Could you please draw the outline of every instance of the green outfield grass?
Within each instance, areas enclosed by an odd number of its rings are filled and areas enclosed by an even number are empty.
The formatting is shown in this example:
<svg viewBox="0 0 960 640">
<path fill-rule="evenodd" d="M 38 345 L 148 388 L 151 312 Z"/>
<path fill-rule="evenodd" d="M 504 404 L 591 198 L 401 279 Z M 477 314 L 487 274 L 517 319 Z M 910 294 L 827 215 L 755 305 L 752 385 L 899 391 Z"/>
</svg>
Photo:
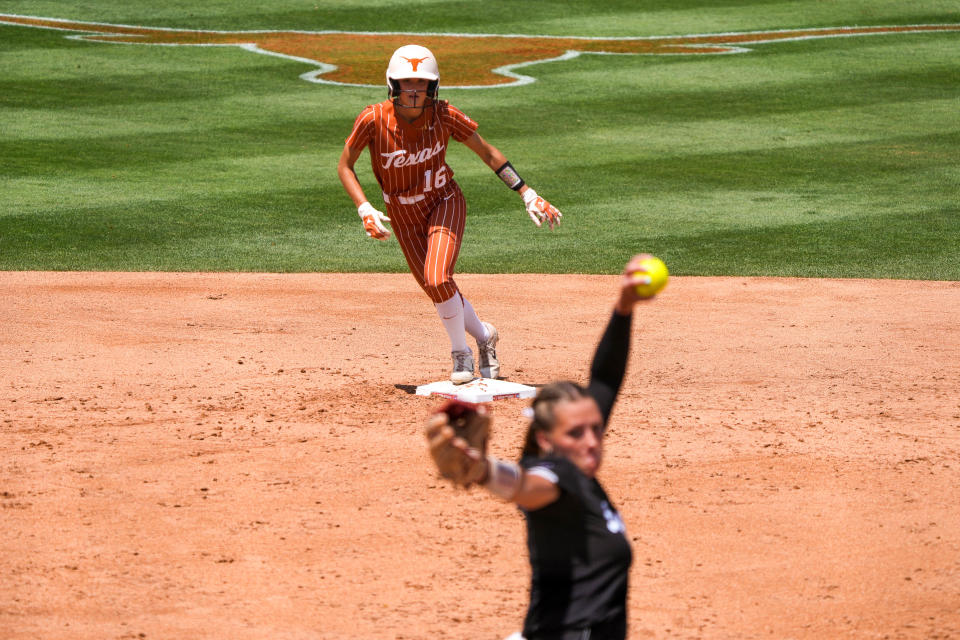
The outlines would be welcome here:
<svg viewBox="0 0 960 640">
<path fill-rule="evenodd" d="M 554 233 L 532 226 L 520 201 L 470 152 L 455 142 L 447 155 L 471 207 L 458 271 L 616 273 L 629 255 L 641 250 L 657 253 L 677 275 L 773 275 L 960 280 L 960 32 L 833 38 L 752 45 L 751 53 L 707 56 L 587 56 L 524 68 L 538 82 L 523 87 L 440 91 L 480 123 L 480 133 L 504 151 L 528 182 L 565 212 L 564 225 Z M 62 31 L 0 25 L 0 270 L 406 271 L 398 245 L 368 240 L 334 170 L 354 117 L 364 105 L 384 99 L 385 89 L 311 84 L 297 78 L 313 66 L 227 47 L 166 47 L 107 44 L 66 39 Z M 240 0 L 199 3 L 104 0 L 71 8 L 68 2 L 7 0 L 0 13 L 151 26 L 227 30 L 275 29 L 456 32 L 607 36 L 644 36 L 810 27 L 960 23 L 955 1 L 788 2 L 679 0 L 670 2 L 332 2 L 277 0 L 261 11 Z M 366 154 L 359 174 L 372 201 L 377 193 Z"/>
</svg>

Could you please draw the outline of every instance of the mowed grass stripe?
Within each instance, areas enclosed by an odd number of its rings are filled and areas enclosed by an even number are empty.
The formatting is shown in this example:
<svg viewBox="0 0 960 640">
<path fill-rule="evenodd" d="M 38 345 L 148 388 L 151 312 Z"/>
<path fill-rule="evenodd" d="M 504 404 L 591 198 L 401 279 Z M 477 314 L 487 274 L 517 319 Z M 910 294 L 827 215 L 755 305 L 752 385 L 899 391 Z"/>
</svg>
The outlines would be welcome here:
<svg viewBox="0 0 960 640">
<path fill-rule="evenodd" d="M 837 277 L 836 265 L 824 256 L 844 255 L 844 277 L 926 279 L 955 280 L 957 247 L 943 242 L 945 238 L 960 237 L 960 207 L 889 213 L 865 219 L 845 219 L 815 222 L 774 228 L 706 233 L 680 248 L 669 250 L 677 262 L 696 272 L 705 264 L 717 262 L 736 262 L 735 272 L 742 275 L 805 277 Z M 876 261 L 878 255 L 885 256 L 884 273 L 878 275 Z M 780 255 L 779 267 L 769 266 Z M 805 238 L 806 242 L 797 242 L 797 238 Z"/>
<path fill-rule="evenodd" d="M 246 129 L 250 137 L 296 139 L 323 146 L 343 143 L 330 137 L 336 135 L 345 139 L 349 132 L 355 115 L 350 108 L 332 108 L 300 88 L 290 93 L 288 85 L 287 92 L 277 90 L 266 98 L 243 92 L 227 96 L 183 97 L 177 100 L 178 109 L 170 110 L 167 103 L 134 102 L 128 106 L 118 105 L 93 105 L 63 109 L 57 105 L 29 108 L 4 106 L 0 97 L 0 117 L 4 122 L 4 132 L 10 139 L 22 141 L 66 140 L 130 135 L 168 135 L 175 138 L 213 128 Z M 361 103 L 367 97 L 372 103 L 377 96 L 367 94 L 354 102 Z"/>
<path fill-rule="evenodd" d="M 54 172 L 71 171 L 79 175 L 92 169 L 114 168 L 129 169 L 139 165 L 162 169 L 164 165 L 171 163 L 183 164 L 196 163 L 216 168 L 217 162 L 245 158 L 256 158 L 281 163 L 291 155 L 290 149 L 307 152 L 310 146 L 307 140 L 300 138 L 279 139 L 285 131 L 267 127 L 253 135 L 251 130 L 232 128 L 204 128 L 180 131 L 178 136 L 163 133 L 135 136 L 135 135 L 88 137 L 53 140 L 0 140 L 0 153 L 4 157 L 22 159 L 0 167 L 0 175 L 34 175 L 39 162 Z M 279 135 L 267 145 L 263 142 L 272 130 Z M 28 161 L 33 156 L 35 163 Z"/>
<path fill-rule="evenodd" d="M 316 196 L 310 199 L 318 209 L 322 201 L 315 186 L 316 176 L 329 168 L 318 163 L 317 155 L 309 152 L 231 158 L 227 156 L 200 159 L 193 162 L 179 161 L 164 165 L 102 167 L 96 170 L 76 171 L 69 174 L 26 177 L 3 180 L 4 190 L 11 195 L 0 217 L 21 216 L 28 225 L 31 219 L 40 220 L 43 213 L 75 210 L 78 203 L 83 203 L 82 210 L 91 211 L 112 206 L 140 206 L 146 203 L 168 200 L 199 200 L 260 194 L 267 188 L 301 189 Z M 341 197 L 345 206 L 349 201 L 345 195 L 327 185 L 331 192 Z"/>
<path fill-rule="evenodd" d="M 161 135 L 176 136 L 192 130 L 193 126 L 185 125 L 181 122 L 163 121 L 151 122 L 118 114 L 116 109 L 90 108 L 78 108 L 66 112 L 56 107 L 32 108 L 27 112 L 20 108 L 0 107 L 0 119 L 4 124 L 4 133 L 7 139 L 18 142 L 86 139 L 118 136 Z"/>
<path fill-rule="evenodd" d="M 889 185 L 889 180 L 916 182 L 932 169 L 957 166 L 949 154 L 960 141 L 960 130 L 922 136 L 896 136 L 858 141 L 833 141 L 816 144 L 796 145 L 779 149 L 757 149 L 745 151 L 690 153 L 680 156 L 631 159 L 631 166 L 637 173 L 668 189 L 684 188 L 693 192 L 704 190 L 763 186 L 763 181 L 774 180 L 779 189 L 796 183 L 807 186 L 813 183 L 836 192 L 842 192 L 837 187 L 854 182 L 862 184 L 875 180 Z M 615 170 L 623 165 L 619 162 L 594 168 L 601 171 Z M 929 187 L 937 189 L 935 179 Z"/>
<path fill-rule="evenodd" d="M 140 105 L 147 107 L 192 100 L 207 99 L 213 94 L 224 100 L 231 95 L 271 97 L 278 89 L 276 84 L 278 69 L 255 65 L 229 67 L 219 72 L 186 70 L 170 68 L 154 73 L 132 75 L 125 72 L 110 74 L 103 68 L 96 78 L 74 78 L 68 81 L 51 81 L 45 78 L 22 79 L 0 78 L 0 89 L 4 96 L 0 104 L 5 107 L 70 109 L 96 107 L 101 108 Z"/>
</svg>

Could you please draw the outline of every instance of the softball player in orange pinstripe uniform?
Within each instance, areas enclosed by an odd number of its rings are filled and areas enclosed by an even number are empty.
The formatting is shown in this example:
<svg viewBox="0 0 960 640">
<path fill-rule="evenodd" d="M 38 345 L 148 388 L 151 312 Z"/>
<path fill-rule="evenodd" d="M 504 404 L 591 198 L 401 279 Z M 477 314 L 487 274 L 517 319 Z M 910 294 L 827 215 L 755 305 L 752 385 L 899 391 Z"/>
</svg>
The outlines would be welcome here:
<svg viewBox="0 0 960 640">
<path fill-rule="evenodd" d="M 501 152 L 475 132 L 479 125 L 446 101 L 436 100 L 440 70 L 431 51 L 415 44 L 399 48 L 391 57 L 386 74 L 389 93 L 386 101 L 366 107 L 356 119 L 352 133 L 347 139 L 338 166 L 339 177 L 358 210 L 368 236 L 384 241 L 392 234 L 383 223 L 390 222 L 413 276 L 434 304 L 451 341 L 453 363 L 452 382 L 459 384 L 474 380 L 474 359 L 464 333 L 469 333 L 477 342 L 481 377 L 497 378 L 501 367 L 495 351 L 499 336 L 493 325 L 481 321 L 471 304 L 460 292 L 453 278 L 465 224 L 466 202 L 451 169 L 444 161 L 449 137 L 472 149 L 507 185 L 521 194 L 529 215 L 539 227 L 544 220 L 552 230 L 560 221 L 561 213 L 525 184 Z M 389 218 L 369 203 L 353 169 L 364 148 L 369 149 L 373 171 L 381 189 Z"/>
</svg>

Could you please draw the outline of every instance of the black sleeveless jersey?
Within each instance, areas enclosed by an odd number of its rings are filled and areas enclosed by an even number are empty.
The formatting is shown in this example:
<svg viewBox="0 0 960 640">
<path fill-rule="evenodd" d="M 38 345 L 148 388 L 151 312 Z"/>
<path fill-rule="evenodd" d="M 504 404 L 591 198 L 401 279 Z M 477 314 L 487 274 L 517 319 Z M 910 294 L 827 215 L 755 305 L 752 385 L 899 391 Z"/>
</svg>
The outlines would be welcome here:
<svg viewBox="0 0 960 640">
<path fill-rule="evenodd" d="M 622 520 L 599 483 L 583 474 L 572 462 L 563 457 L 526 458 L 522 464 L 526 471 L 550 479 L 561 489 L 560 499 L 541 509 L 526 513 L 528 551 L 532 569 L 530 602 L 523 635 L 528 638 L 552 637 L 564 631 L 591 628 L 618 619 L 625 620 L 628 571 L 633 557 Z"/>
<path fill-rule="evenodd" d="M 527 523 L 528 549 L 532 572 L 530 603 L 524 626 L 524 637 L 529 638 L 567 638 L 572 631 L 591 629 L 588 635 L 592 640 L 622 640 L 626 634 L 626 606 L 629 569 L 633 555 L 621 517 L 597 480 L 586 476 L 568 459 L 557 456 L 524 458 L 520 463 L 526 472 L 545 477 L 560 488 L 560 497 L 553 503 L 535 511 L 523 511 Z M 626 369 L 632 316 L 621 316 L 614 313 L 597 348 L 591 368 L 591 379 L 587 390 L 596 401 L 607 424 Z"/>
</svg>

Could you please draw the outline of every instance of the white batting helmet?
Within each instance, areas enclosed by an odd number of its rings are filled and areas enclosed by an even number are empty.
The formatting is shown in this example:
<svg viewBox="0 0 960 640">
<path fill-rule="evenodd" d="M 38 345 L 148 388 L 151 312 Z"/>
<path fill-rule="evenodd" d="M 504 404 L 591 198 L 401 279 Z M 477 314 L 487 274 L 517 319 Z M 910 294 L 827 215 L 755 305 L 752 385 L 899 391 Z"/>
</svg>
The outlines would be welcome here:
<svg viewBox="0 0 960 640">
<path fill-rule="evenodd" d="M 439 81 L 439 68 L 436 59 L 430 50 L 420 45 L 409 44 L 398 48 L 391 57 L 386 72 L 386 78 L 390 97 L 395 97 L 399 91 L 399 85 L 396 81 L 402 79 L 408 79 L 421 78 L 429 81 L 427 94 L 435 100 Z"/>
</svg>

